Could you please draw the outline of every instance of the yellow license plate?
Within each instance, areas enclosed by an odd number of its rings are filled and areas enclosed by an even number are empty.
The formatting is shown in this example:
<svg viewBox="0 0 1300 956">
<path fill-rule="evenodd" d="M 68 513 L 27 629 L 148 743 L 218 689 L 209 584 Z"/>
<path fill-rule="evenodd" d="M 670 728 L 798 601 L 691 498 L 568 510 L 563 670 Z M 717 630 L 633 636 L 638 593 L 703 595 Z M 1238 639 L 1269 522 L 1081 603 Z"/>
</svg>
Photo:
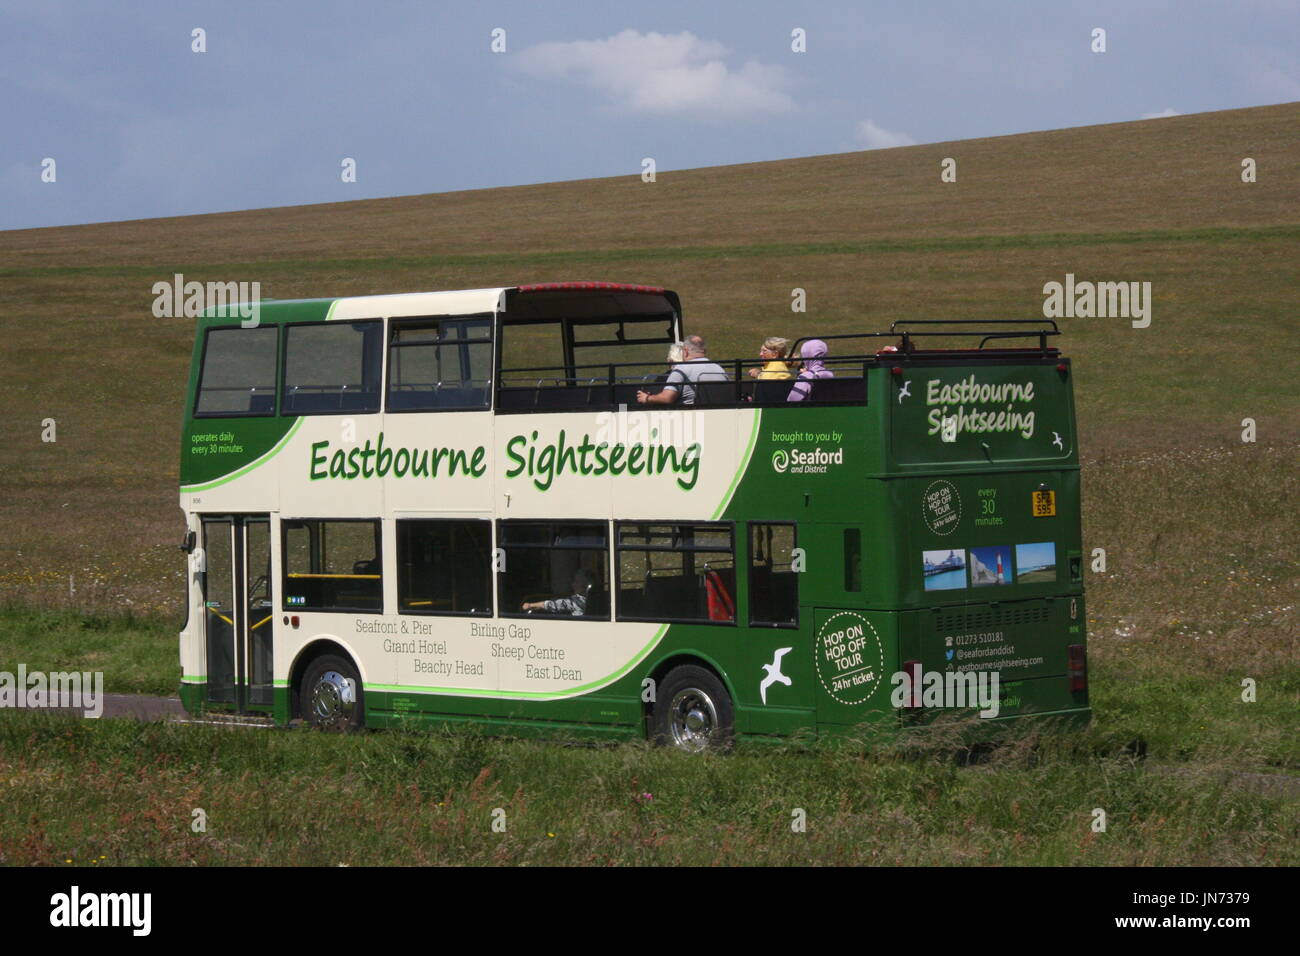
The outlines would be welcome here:
<svg viewBox="0 0 1300 956">
<path fill-rule="evenodd" d="M 1036 517 L 1051 517 L 1056 515 L 1055 491 L 1033 491 L 1032 496 L 1032 514 Z"/>
</svg>

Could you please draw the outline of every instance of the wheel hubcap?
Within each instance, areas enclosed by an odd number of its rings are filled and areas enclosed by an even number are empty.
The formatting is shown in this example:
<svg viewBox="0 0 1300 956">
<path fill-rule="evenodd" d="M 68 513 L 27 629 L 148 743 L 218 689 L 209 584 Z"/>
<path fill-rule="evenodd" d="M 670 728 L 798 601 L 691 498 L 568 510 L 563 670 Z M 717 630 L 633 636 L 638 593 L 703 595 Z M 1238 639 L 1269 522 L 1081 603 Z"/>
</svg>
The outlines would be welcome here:
<svg viewBox="0 0 1300 956">
<path fill-rule="evenodd" d="M 670 708 L 670 732 L 675 746 L 686 751 L 699 752 L 708 746 L 718 725 L 717 711 L 714 702 L 707 693 L 697 688 L 686 688 L 674 695 Z"/>
<path fill-rule="evenodd" d="M 341 727 L 350 723 L 354 712 L 356 699 L 355 681 L 335 671 L 327 671 L 318 679 L 312 692 L 312 711 L 318 724 L 324 727 Z"/>
</svg>

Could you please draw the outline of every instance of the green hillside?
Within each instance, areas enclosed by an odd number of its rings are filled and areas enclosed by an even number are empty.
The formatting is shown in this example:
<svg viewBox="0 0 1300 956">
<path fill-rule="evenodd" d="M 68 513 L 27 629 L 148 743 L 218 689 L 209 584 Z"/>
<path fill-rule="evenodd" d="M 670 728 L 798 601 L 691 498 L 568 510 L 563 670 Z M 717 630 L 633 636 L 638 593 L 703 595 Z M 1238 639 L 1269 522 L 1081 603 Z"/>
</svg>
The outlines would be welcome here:
<svg viewBox="0 0 1300 956">
<path fill-rule="evenodd" d="M 876 329 L 898 318 L 1041 316 L 1044 283 L 1065 278 L 1152 283 L 1152 325 L 1136 330 L 1124 319 L 1065 319 L 1062 346 L 1074 358 L 1086 487 L 1085 537 L 1138 577 L 1110 602 L 1105 578 L 1094 582 L 1094 606 L 1103 614 L 1144 616 L 1171 595 L 1169 573 L 1188 580 L 1178 600 L 1220 609 L 1224 552 L 1271 567 L 1264 608 L 1295 606 L 1278 588 L 1296 580 L 1290 532 L 1268 502 L 1294 500 L 1295 443 L 1300 434 L 1295 339 L 1300 253 L 1300 103 L 1112 125 L 660 174 L 651 185 L 638 176 L 167 219 L 0 233 L 0 367 L 5 415 L 0 416 L 0 600 L 170 614 L 179 601 L 177 474 L 179 410 L 192 334 L 189 321 L 151 316 L 152 284 L 180 272 L 192 280 L 261 281 L 263 295 L 280 298 L 473 287 L 568 278 L 598 278 L 664 284 L 682 293 L 688 328 L 708 337 L 715 355 L 751 354 L 765 335 Z M 789 310 L 793 288 L 807 290 L 807 314 Z M 1242 419 L 1255 419 L 1259 441 L 1241 444 Z M 1241 182 L 1242 157 L 1256 160 L 1258 182 Z M 957 183 L 940 182 L 940 162 L 957 161 Z M 57 421 L 57 444 L 39 440 L 46 418 Z M 1185 555 L 1162 572 L 1150 556 Z"/>
</svg>

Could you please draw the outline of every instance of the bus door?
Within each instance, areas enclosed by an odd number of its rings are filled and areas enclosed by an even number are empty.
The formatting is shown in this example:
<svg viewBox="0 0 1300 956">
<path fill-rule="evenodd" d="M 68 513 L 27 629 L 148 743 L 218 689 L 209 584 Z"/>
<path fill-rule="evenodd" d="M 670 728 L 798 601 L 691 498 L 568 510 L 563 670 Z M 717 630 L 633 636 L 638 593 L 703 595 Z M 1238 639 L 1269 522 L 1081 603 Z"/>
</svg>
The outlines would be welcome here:
<svg viewBox="0 0 1300 956">
<path fill-rule="evenodd" d="M 203 543 L 206 572 L 203 576 L 207 686 L 207 702 L 215 707 L 239 711 L 269 711 L 273 702 L 272 658 L 274 617 L 271 590 L 270 522 L 268 514 L 203 518 Z"/>
</svg>

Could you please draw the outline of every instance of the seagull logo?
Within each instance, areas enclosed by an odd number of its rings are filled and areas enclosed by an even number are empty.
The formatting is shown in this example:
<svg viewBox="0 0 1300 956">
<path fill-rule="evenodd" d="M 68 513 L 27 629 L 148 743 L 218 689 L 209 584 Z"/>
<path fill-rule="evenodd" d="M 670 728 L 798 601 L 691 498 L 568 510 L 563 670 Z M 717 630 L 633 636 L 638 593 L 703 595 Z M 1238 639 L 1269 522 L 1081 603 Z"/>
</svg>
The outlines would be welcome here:
<svg viewBox="0 0 1300 956">
<path fill-rule="evenodd" d="M 1063 450 L 1063 444 L 1061 436 L 1057 432 L 1053 431 L 1053 444 L 1057 447 Z"/>
<path fill-rule="evenodd" d="M 899 391 L 898 400 L 900 405 L 905 397 L 910 397 L 910 380 L 906 380 L 903 384 Z"/>
<path fill-rule="evenodd" d="M 792 686 L 792 680 L 781 672 L 781 661 L 784 655 L 791 651 L 790 647 L 776 649 L 773 663 L 761 665 L 767 676 L 760 681 L 760 693 L 764 706 L 766 702 L 766 695 L 768 687 L 775 683 L 781 683 L 787 686 Z"/>
</svg>

